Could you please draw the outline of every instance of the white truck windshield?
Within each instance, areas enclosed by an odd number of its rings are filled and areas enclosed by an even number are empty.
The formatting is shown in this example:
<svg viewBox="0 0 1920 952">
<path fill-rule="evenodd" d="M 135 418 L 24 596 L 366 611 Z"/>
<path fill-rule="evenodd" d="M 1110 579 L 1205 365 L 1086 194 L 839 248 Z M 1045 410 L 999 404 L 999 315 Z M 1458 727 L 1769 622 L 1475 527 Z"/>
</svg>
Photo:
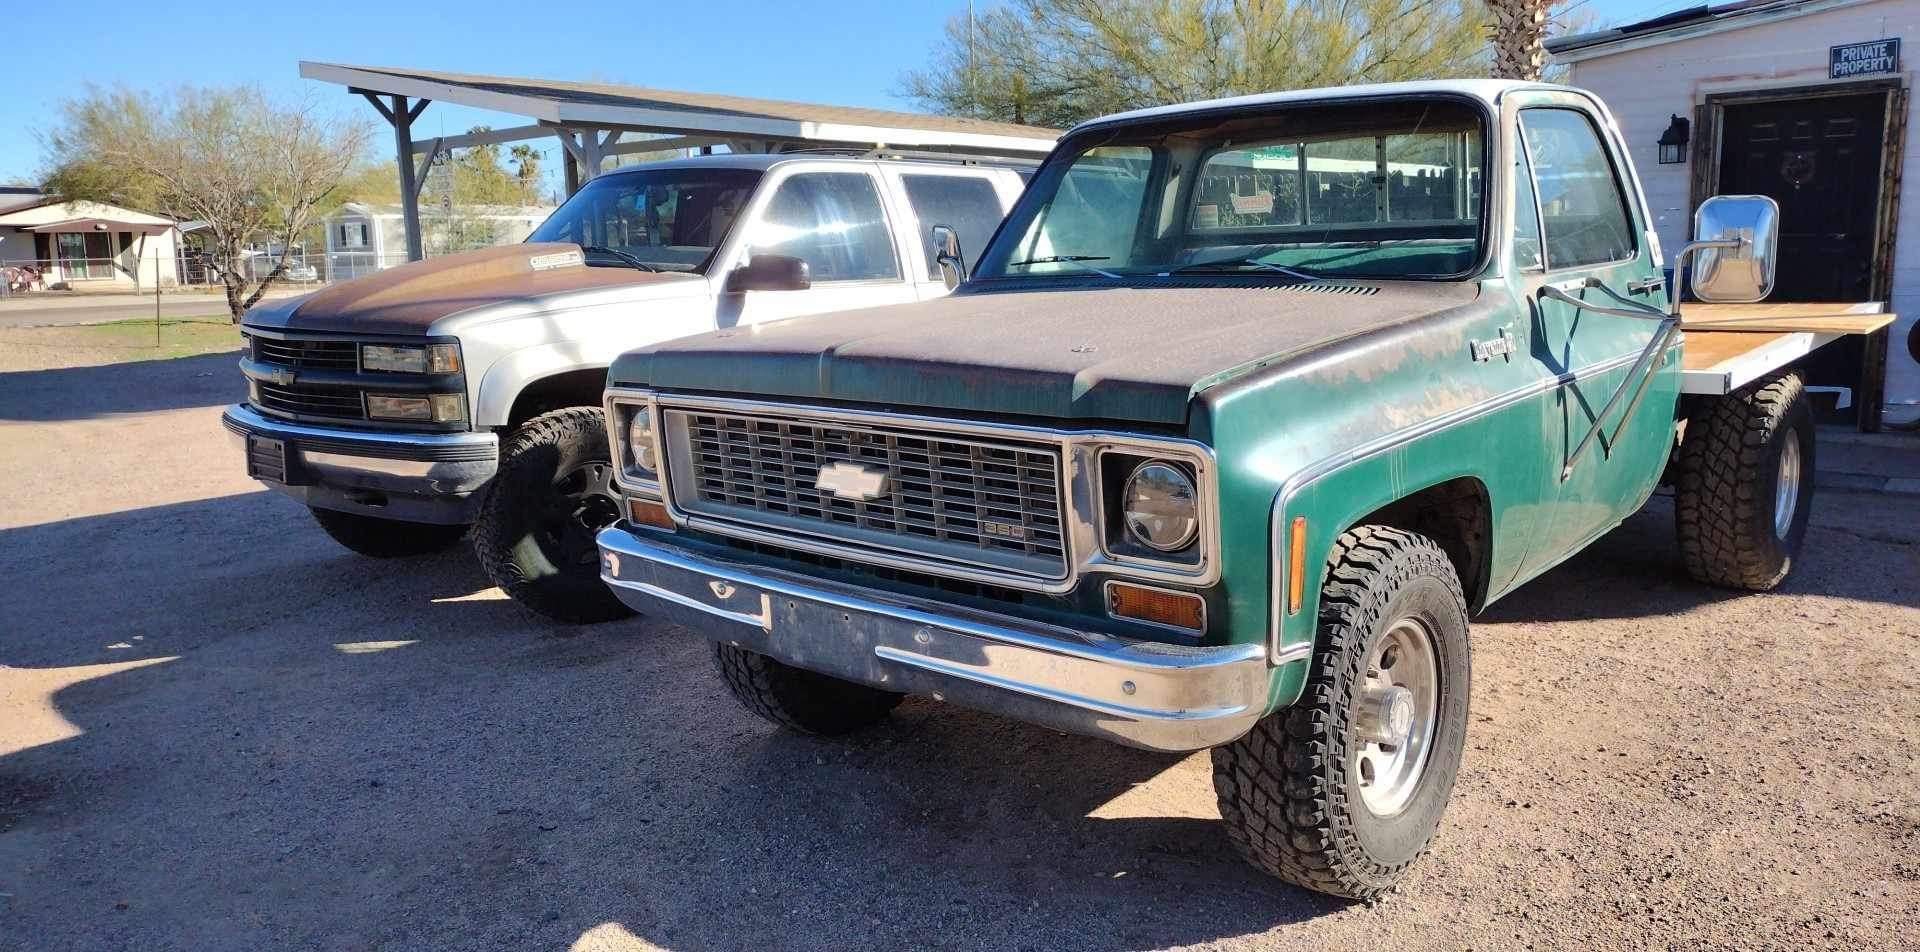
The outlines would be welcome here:
<svg viewBox="0 0 1920 952">
<path fill-rule="evenodd" d="M 1279 106 L 1251 112 L 1191 115 L 1103 135 L 1095 129 L 1042 169 L 974 276 L 989 280 L 1068 275 L 1127 276 L 1198 272 L 1392 278 L 1435 278 L 1462 275 L 1481 257 L 1485 160 L 1483 121 L 1474 107 L 1448 100 Z"/>
<path fill-rule="evenodd" d="M 605 263 L 616 266 L 627 265 L 666 271 L 703 271 L 748 202 L 763 174 L 758 170 L 723 168 L 672 168 L 608 174 L 590 181 L 527 238 L 529 242 L 556 241 L 573 242 L 589 249 L 589 263 L 594 263 L 595 249 L 604 249 Z"/>
</svg>

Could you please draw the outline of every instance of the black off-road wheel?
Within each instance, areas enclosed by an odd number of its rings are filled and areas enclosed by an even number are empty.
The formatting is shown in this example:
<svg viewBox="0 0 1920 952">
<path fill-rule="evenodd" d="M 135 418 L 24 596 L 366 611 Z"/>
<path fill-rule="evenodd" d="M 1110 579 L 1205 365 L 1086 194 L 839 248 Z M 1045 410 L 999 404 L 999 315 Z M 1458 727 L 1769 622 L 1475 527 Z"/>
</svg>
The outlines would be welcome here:
<svg viewBox="0 0 1920 952">
<path fill-rule="evenodd" d="M 389 558 L 419 556 L 441 551 L 455 544 L 468 531 L 466 526 L 406 522 L 310 506 L 314 519 L 330 537 L 346 548 L 360 555 L 376 558 Z"/>
<path fill-rule="evenodd" d="M 713 647 L 715 662 L 724 681 L 738 701 L 751 712 L 775 724 L 803 733 L 831 736 L 845 734 L 879 723 L 903 700 L 903 694 L 876 689 L 782 663 L 770 657 L 735 646 L 717 643 Z"/>
<path fill-rule="evenodd" d="M 1470 650 L 1467 609 L 1455 568 L 1438 544 L 1424 536 L 1383 526 L 1360 526 L 1339 537 L 1321 593 L 1316 649 L 1303 694 L 1292 707 L 1270 714 L 1242 739 L 1212 750 L 1218 804 L 1232 844 L 1251 864 L 1292 884 L 1339 896 L 1370 901 L 1392 888 L 1428 846 L 1438 827 L 1461 763 L 1470 694 Z"/>
<path fill-rule="evenodd" d="M 1695 580 L 1731 588 L 1765 592 L 1777 586 L 1791 572 L 1807 531 L 1814 478 L 1815 440 L 1812 411 L 1799 374 L 1784 371 L 1723 397 L 1703 401 L 1689 414 L 1679 456 L 1675 495 L 1678 541 L 1687 571 Z"/>
<path fill-rule="evenodd" d="M 577 407 L 551 411 L 529 420 L 514 431 L 503 446 L 500 467 L 484 499 L 472 533 L 475 552 L 486 575 L 510 597 L 539 614 L 561 622 L 581 624 L 615 620 L 633 614 L 600 580 L 596 534 L 619 517 L 619 505 L 602 411 L 597 408 Z"/>
</svg>

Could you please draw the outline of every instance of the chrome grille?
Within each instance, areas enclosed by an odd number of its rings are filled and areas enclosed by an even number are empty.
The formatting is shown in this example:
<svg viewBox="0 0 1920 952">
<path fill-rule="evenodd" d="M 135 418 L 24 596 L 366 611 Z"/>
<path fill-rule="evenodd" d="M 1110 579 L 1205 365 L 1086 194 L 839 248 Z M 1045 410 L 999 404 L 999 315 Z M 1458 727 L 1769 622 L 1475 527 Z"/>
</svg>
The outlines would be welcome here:
<svg viewBox="0 0 1920 952">
<path fill-rule="evenodd" d="M 1059 446 L 1047 443 L 988 440 L 954 434 L 765 415 L 666 409 L 673 496 L 681 509 L 787 533 L 828 536 L 833 540 L 1049 578 L 1065 578 L 1067 559 L 1063 534 Z M 841 498 L 815 485 L 821 469 L 838 461 L 886 473 L 886 492 L 870 500 Z"/>
<path fill-rule="evenodd" d="M 305 416 L 332 417 L 347 419 L 364 419 L 364 409 L 360 391 L 352 389 L 309 387 L 300 385 L 284 386 L 256 380 L 254 384 L 254 402 L 261 409 Z"/>
<path fill-rule="evenodd" d="M 273 339 L 256 336 L 252 338 L 254 359 L 262 362 L 298 368 L 358 370 L 357 345 L 352 341 L 330 340 L 308 340 L 295 338 Z"/>
</svg>

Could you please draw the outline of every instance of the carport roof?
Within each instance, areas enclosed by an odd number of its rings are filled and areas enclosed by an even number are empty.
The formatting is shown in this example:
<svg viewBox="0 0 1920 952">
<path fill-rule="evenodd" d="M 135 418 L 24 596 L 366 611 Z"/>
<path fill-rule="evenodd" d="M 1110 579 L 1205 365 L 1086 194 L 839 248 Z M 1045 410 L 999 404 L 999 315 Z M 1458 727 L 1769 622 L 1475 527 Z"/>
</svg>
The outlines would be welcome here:
<svg viewBox="0 0 1920 952">
<path fill-rule="evenodd" d="M 306 78 L 342 84 L 354 90 L 414 97 L 525 116 L 551 125 L 626 128 L 650 132 L 686 134 L 734 134 L 742 137 L 801 142 L 868 143 L 897 147 L 956 147 L 1042 153 L 1051 149 L 1059 130 L 966 118 L 619 85 L 302 61 L 299 73 Z"/>
</svg>

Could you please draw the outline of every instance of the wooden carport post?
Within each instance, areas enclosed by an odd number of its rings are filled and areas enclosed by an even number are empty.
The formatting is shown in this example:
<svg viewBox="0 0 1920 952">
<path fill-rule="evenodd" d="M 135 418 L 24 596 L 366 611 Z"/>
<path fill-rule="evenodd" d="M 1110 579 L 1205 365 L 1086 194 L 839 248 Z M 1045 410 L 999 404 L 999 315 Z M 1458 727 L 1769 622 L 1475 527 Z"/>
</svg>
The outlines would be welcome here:
<svg viewBox="0 0 1920 952">
<path fill-rule="evenodd" d="M 379 93 L 351 86 L 349 92 L 358 93 L 373 105 L 394 129 L 401 198 L 408 260 L 418 261 L 424 258 L 418 200 L 420 188 L 424 181 L 426 169 L 436 156 L 429 154 L 419 170 L 415 169 L 411 124 L 432 101 L 424 98 L 414 100 L 410 107 L 408 97 L 396 94 L 388 95 L 390 105 L 381 101 Z"/>
</svg>

